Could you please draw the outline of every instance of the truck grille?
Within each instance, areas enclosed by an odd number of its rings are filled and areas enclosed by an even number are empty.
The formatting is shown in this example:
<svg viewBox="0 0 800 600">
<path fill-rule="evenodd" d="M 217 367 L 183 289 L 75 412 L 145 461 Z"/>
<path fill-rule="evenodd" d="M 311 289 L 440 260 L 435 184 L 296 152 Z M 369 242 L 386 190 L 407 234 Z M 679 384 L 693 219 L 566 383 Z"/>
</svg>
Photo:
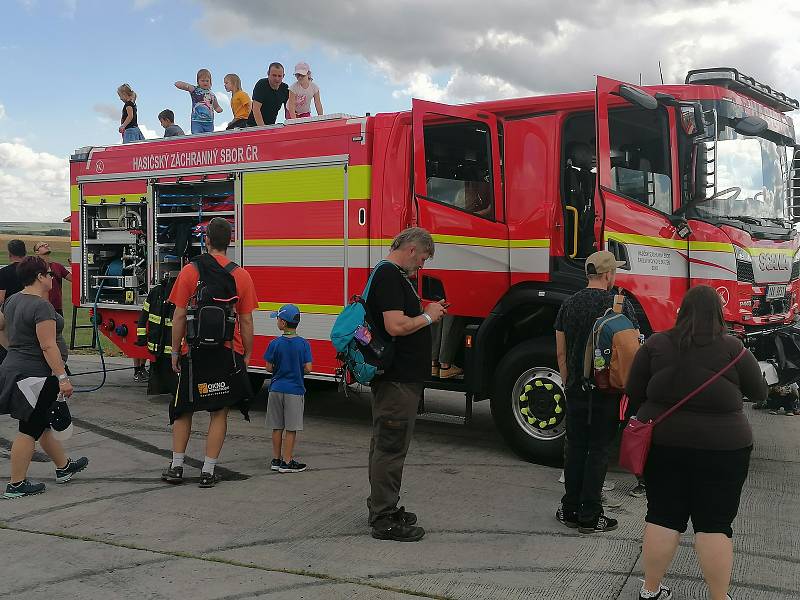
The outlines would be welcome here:
<svg viewBox="0 0 800 600">
<path fill-rule="evenodd" d="M 736 260 L 737 268 L 737 279 L 741 282 L 745 282 L 754 283 L 754 275 L 752 263 L 744 261 Z"/>
</svg>

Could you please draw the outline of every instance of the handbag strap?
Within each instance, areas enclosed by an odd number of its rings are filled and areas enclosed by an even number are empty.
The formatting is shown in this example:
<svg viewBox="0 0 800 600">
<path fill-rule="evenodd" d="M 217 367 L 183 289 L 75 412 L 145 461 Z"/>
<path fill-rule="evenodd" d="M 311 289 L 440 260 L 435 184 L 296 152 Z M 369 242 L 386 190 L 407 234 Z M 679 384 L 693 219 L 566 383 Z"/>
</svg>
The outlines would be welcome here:
<svg viewBox="0 0 800 600">
<path fill-rule="evenodd" d="M 735 365 L 744 355 L 747 351 L 746 347 L 743 347 L 736 357 L 718 372 L 711 377 L 697 388 L 691 392 L 680 401 L 653 421 L 653 425 L 657 425 L 672 414 L 693 397 L 701 392 L 718 379 Z"/>
</svg>

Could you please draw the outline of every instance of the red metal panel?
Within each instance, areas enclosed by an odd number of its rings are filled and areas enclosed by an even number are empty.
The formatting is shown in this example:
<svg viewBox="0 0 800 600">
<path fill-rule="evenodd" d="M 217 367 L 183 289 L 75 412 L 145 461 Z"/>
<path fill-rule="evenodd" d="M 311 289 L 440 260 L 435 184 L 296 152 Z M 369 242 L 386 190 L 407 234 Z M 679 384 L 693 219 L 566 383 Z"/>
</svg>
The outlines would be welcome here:
<svg viewBox="0 0 800 600">
<path fill-rule="evenodd" d="M 243 215 L 244 239 L 249 240 L 272 239 L 342 239 L 343 199 L 330 201 L 277 203 L 245 205 Z M 358 210 L 369 206 L 369 200 L 349 200 L 349 232 L 351 236 L 364 237 L 363 227 L 358 224 Z"/>
<path fill-rule="evenodd" d="M 343 269 L 339 267 L 267 267 L 247 266 L 246 270 L 250 273 L 256 287 L 258 300 L 262 302 L 272 302 L 302 304 L 316 304 L 342 306 L 343 300 Z"/>
</svg>

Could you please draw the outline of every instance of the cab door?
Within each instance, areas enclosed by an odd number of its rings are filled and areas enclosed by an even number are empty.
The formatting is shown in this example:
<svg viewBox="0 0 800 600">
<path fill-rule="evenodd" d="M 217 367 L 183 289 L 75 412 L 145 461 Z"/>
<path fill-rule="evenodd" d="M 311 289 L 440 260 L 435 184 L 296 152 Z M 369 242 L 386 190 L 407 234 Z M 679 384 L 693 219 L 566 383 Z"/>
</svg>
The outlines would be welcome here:
<svg viewBox="0 0 800 600">
<path fill-rule="evenodd" d="M 673 214 L 679 204 L 680 192 L 675 134 L 675 114 L 673 109 L 659 105 L 655 98 L 635 86 L 598 76 L 596 95 L 597 164 L 598 172 L 596 235 L 602 247 L 611 251 L 626 264 L 617 270 L 617 284 L 631 292 L 641 302 L 653 330 L 658 331 L 672 326 L 678 307 L 688 287 L 688 242 L 683 238 Z"/>
<path fill-rule="evenodd" d="M 450 303 L 449 313 L 460 315 L 482 315 L 489 311 L 509 286 L 509 246 L 503 199 L 500 150 L 497 119 L 493 114 L 468 106 L 451 106 L 414 99 L 412 107 L 414 223 L 430 231 L 436 244 L 435 256 L 423 269 L 419 282 L 422 297 L 429 300 L 444 298 Z"/>
</svg>

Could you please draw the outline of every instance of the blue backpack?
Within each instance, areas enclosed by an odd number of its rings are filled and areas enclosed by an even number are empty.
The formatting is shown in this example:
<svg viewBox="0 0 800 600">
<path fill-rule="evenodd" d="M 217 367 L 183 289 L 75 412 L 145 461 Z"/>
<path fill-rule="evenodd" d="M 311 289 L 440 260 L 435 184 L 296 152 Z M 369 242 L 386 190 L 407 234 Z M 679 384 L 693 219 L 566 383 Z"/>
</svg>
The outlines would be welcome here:
<svg viewBox="0 0 800 600">
<path fill-rule="evenodd" d="M 351 374 L 356 381 L 363 384 L 368 384 L 379 371 L 379 366 L 368 361 L 364 355 L 364 350 L 369 349 L 368 340 L 363 339 L 364 331 L 369 338 L 372 329 L 367 320 L 366 301 L 373 278 L 379 267 L 388 261 L 382 260 L 373 269 L 365 286 L 362 296 L 355 295 L 350 304 L 345 307 L 335 320 L 331 331 L 330 338 L 337 353 L 337 359 L 342 363 L 343 369 Z M 358 331 L 360 339 L 355 338 Z"/>
</svg>

